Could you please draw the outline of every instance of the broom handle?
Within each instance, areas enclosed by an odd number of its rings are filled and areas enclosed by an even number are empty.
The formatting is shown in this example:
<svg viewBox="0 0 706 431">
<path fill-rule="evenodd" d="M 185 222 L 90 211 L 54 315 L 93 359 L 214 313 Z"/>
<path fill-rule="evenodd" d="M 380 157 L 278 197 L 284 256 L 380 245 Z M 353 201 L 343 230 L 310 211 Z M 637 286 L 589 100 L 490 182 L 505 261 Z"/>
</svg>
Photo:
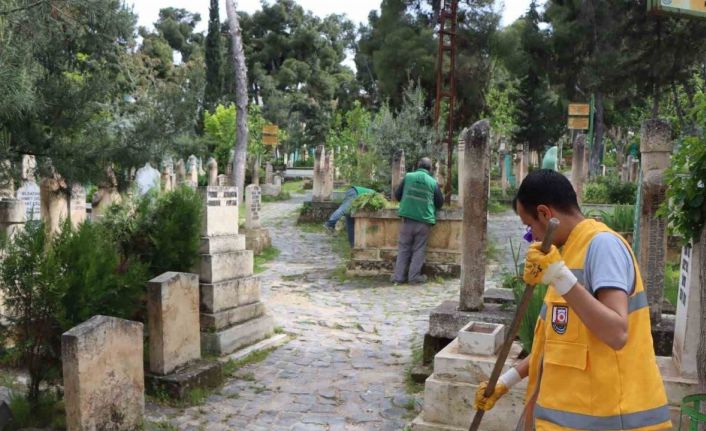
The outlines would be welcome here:
<svg viewBox="0 0 706 431">
<path fill-rule="evenodd" d="M 485 397 L 492 395 L 515 338 L 518 332 L 522 320 L 527 310 L 534 291 L 534 285 L 526 284 L 524 292 L 502 347 L 499 353 L 484 394 Z M 541 252 L 548 253 L 551 247 L 554 233 L 559 222 L 556 218 L 552 218 L 549 222 L 547 230 L 541 245 Z M 469 431 L 478 431 L 482 419 L 485 412 L 484 410 L 477 410 L 470 426 Z"/>
</svg>

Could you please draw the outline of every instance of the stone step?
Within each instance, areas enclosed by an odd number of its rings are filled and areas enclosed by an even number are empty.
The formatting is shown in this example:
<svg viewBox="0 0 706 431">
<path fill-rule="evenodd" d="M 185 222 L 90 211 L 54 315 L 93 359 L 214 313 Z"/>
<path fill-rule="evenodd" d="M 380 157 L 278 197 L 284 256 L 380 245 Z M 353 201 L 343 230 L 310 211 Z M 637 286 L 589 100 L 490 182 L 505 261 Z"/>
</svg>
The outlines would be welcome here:
<svg viewBox="0 0 706 431">
<path fill-rule="evenodd" d="M 241 250 L 226 253 L 206 254 L 200 256 L 200 281 L 203 283 L 217 283 L 223 281 L 239 278 L 246 277 L 253 275 L 254 267 L 253 252 L 250 250 Z"/>
<path fill-rule="evenodd" d="M 200 299 L 202 312 L 209 313 L 216 313 L 242 305 L 249 304 L 259 301 L 260 297 L 260 278 L 255 276 L 233 279 L 211 284 L 205 283 L 200 283 Z"/>
<path fill-rule="evenodd" d="M 223 330 L 215 333 L 201 333 L 202 352 L 217 355 L 223 355 L 231 353 L 240 348 L 250 345 L 267 337 L 273 333 L 274 327 L 274 321 L 271 315 L 265 314 L 259 317 Z"/>
<path fill-rule="evenodd" d="M 255 318 L 263 315 L 265 311 L 265 307 L 263 303 L 258 301 L 254 303 L 243 305 L 218 312 L 214 314 L 204 313 L 200 314 L 200 326 L 202 332 L 209 332 L 221 330 L 232 326 Z"/>
<path fill-rule="evenodd" d="M 451 380 L 464 383 L 477 384 L 483 381 L 488 380 L 497 359 L 497 356 L 468 355 L 460 352 L 459 347 L 458 339 L 455 339 L 437 354 L 434 359 L 434 367 L 433 372 L 435 378 L 443 380 Z M 507 370 L 520 360 L 516 359 L 522 349 L 519 343 L 514 342 L 504 368 L 503 372 Z M 526 386 L 526 379 L 516 385 L 523 390 Z"/>
<path fill-rule="evenodd" d="M 425 383 L 423 407 L 421 418 L 426 422 L 446 426 L 468 429 L 475 411 L 472 405 L 478 385 L 438 379 L 434 374 Z M 505 431 L 514 429 L 524 407 L 524 390 L 520 388 L 513 388 L 510 392 L 501 398 L 492 410 L 484 416 L 482 428 L 486 431 Z"/>
<path fill-rule="evenodd" d="M 206 237 L 202 237 L 201 239 L 199 251 L 200 254 L 214 254 L 234 251 L 243 250 L 245 249 L 246 241 L 246 235 L 238 234 L 236 235 L 229 235 Z"/>
</svg>

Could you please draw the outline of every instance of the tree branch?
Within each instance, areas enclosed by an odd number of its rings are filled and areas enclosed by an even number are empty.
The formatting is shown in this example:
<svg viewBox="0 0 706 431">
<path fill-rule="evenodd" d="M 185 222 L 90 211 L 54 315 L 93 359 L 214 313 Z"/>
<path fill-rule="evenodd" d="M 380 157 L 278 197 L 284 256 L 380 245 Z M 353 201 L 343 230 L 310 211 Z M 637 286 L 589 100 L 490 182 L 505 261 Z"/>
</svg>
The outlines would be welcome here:
<svg viewBox="0 0 706 431">
<path fill-rule="evenodd" d="M 0 12 L 0 16 L 6 16 L 10 14 L 22 11 L 31 9 L 42 4 L 47 2 L 49 0 L 39 0 L 34 3 L 20 7 L 19 7 L 12 9 L 1 11 Z"/>
</svg>

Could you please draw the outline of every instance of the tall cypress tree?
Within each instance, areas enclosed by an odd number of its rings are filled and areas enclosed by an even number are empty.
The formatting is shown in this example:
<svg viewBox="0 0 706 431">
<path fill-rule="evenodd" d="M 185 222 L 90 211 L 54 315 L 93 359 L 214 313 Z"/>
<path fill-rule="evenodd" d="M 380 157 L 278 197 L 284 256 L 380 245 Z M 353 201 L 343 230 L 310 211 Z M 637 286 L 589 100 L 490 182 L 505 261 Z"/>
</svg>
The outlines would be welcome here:
<svg viewBox="0 0 706 431">
<path fill-rule="evenodd" d="M 218 0 L 210 0 L 208 33 L 206 40 L 205 58 L 206 68 L 206 84 L 204 94 L 204 109 L 213 110 L 218 101 L 221 97 L 223 90 L 223 60 L 222 43 L 220 31 L 221 26 L 219 16 Z"/>
</svg>

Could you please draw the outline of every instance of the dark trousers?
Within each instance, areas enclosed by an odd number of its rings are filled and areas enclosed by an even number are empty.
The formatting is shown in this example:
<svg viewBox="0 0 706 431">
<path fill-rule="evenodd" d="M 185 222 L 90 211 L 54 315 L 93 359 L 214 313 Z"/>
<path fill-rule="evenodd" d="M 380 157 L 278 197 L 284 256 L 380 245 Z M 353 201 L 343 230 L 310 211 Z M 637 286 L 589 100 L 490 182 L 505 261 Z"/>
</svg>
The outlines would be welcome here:
<svg viewBox="0 0 706 431">
<path fill-rule="evenodd" d="M 402 220 L 399 232 L 397 260 L 395 266 L 393 281 L 398 282 L 402 282 L 406 281 L 413 283 L 417 281 L 421 281 L 421 272 L 425 259 L 425 255 L 429 233 L 432 226 L 425 223 L 413 220 L 402 218 Z"/>
</svg>

